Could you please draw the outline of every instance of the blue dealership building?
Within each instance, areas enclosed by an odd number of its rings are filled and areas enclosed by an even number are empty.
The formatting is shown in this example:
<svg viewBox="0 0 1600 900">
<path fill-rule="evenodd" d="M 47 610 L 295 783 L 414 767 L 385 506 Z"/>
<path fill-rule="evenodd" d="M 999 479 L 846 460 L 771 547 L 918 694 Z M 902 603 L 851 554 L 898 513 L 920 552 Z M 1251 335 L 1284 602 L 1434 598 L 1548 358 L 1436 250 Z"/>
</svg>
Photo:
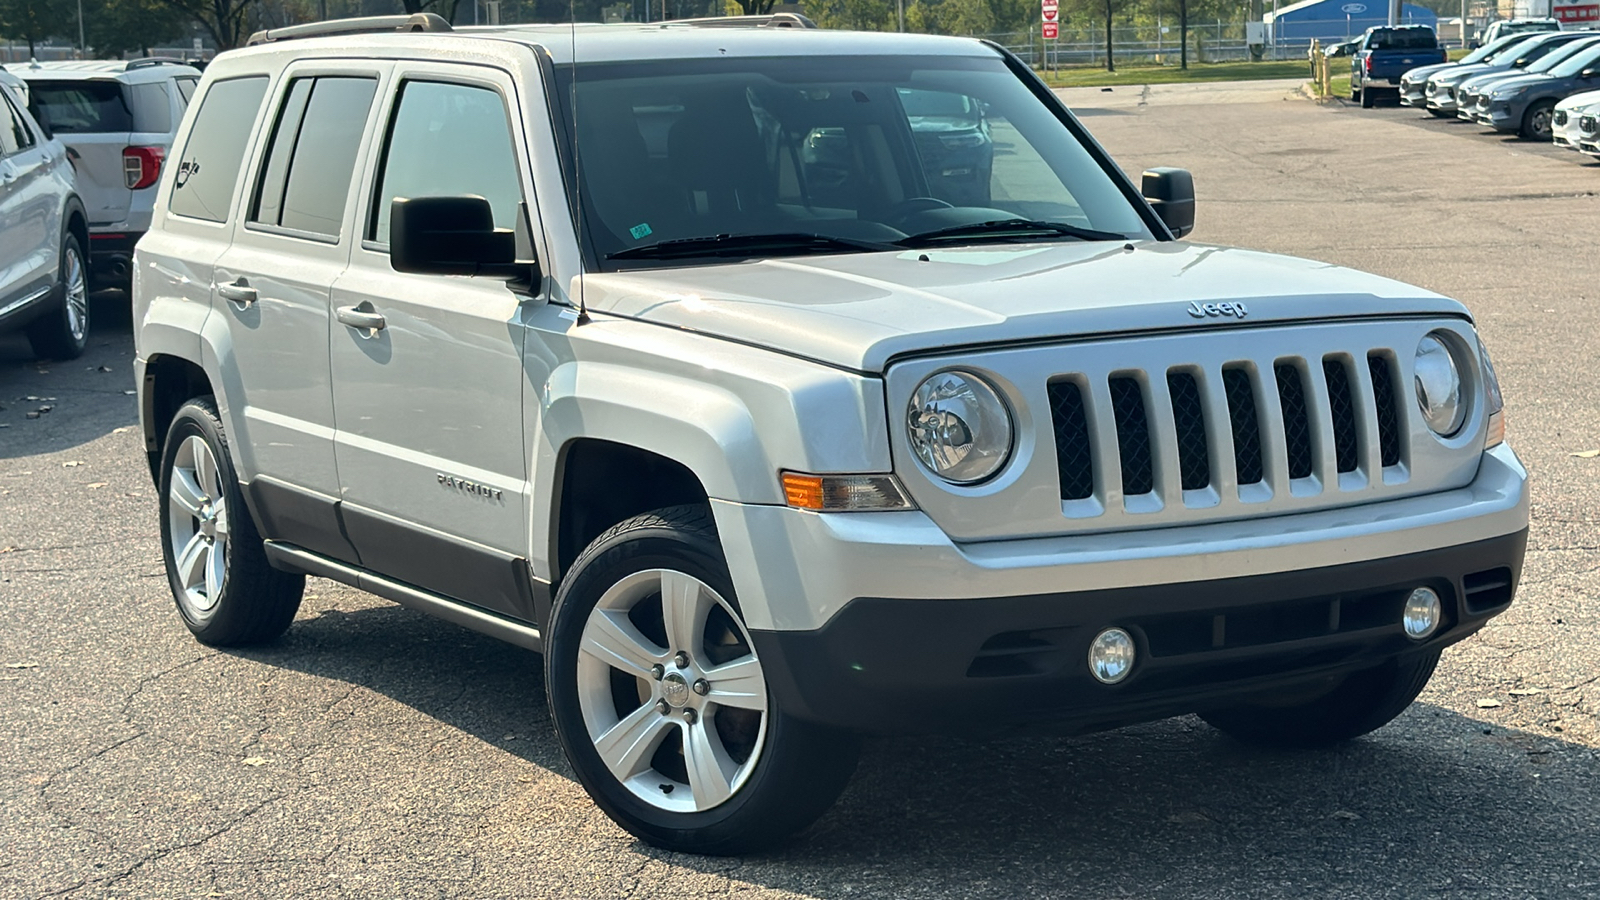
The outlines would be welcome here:
<svg viewBox="0 0 1600 900">
<path fill-rule="evenodd" d="M 1264 16 L 1270 42 L 1280 46 L 1308 44 L 1314 38 L 1326 43 L 1342 41 L 1359 36 L 1368 28 L 1387 24 L 1388 4 L 1385 0 L 1304 0 L 1281 8 Z M 1417 24 L 1437 28 L 1437 14 L 1427 8 L 1409 3 L 1402 3 L 1400 24 Z"/>
</svg>

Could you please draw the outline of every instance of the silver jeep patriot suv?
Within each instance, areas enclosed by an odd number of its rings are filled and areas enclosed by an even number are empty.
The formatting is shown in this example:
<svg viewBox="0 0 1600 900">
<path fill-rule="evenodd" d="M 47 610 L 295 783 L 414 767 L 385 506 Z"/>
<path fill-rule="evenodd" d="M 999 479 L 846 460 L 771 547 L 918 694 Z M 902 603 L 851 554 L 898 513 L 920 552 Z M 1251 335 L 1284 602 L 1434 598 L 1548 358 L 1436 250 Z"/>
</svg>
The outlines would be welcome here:
<svg viewBox="0 0 1600 900">
<path fill-rule="evenodd" d="M 794 17 L 641 26 L 509 27 L 460 32 L 425 14 L 266 32 L 207 68 L 161 179 L 151 230 L 137 247 L 134 295 L 140 401 L 169 577 L 183 623 L 209 645 L 271 640 L 292 623 L 307 574 L 334 579 L 541 652 L 553 726 L 578 778 L 604 812 L 643 840 L 678 850 L 730 854 L 770 845 L 820 816 L 849 780 L 860 734 L 1054 728 L 1086 732 L 1193 712 L 1241 741 L 1280 746 L 1326 745 L 1380 728 L 1420 694 L 1442 653 L 1510 604 L 1523 560 L 1528 511 L 1524 469 L 1504 442 L 1500 391 L 1470 315 L 1458 302 L 1401 283 L 1317 263 L 1177 240 L 1193 225 L 1193 187 L 1182 169 L 1152 170 L 1136 189 L 1058 99 L 1017 58 L 975 39 L 823 32 Z"/>
</svg>

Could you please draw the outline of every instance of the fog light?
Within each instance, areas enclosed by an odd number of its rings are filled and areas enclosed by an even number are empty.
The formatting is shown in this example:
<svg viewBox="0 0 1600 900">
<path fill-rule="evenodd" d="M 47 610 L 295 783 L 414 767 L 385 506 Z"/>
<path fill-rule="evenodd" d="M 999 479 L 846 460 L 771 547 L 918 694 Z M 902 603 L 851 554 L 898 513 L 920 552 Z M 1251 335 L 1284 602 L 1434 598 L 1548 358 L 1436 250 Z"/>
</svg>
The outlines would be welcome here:
<svg viewBox="0 0 1600 900">
<path fill-rule="evenodd" d="M 1432 588 L 1420 587 L 1410 593 L 1403 608 L 1402 623 L 1406 634 L 1413 639 L 1420 640 L 1426 638 L 1436 630 L 1442 617 L 1442 604 L 1439 596 Z"/>
<path fill-rule="evenodd" d="M 1107 684 L 1115 684 L 1125 679 L 1133 667 L 1136 652 L 1134 643 L 1129 633 L 1120 628 L 1108 628 L 1099 633 L 1094 639 L 1089 650 L 1088 661 L 1091 672 L 1098 681 Z"/>
</svg>

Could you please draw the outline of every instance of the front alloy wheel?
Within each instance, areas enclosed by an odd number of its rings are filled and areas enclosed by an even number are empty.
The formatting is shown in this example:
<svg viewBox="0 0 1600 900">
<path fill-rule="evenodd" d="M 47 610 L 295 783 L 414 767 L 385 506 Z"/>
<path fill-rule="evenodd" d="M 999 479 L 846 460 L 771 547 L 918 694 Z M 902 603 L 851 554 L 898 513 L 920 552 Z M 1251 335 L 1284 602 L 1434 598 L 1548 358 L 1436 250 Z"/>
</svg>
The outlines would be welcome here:
<svg viewBox="0 0 1600 900">
<path fill-rule="evenodd" d="M 558 737 L 583 786 L 607 815 L 638 837 L 669 850 L 732 855 L 771 846 L 817 819 L 841 792 L 855 766 L 857 739 L 789 716 L 774 697 L 733 589 L 708 508 L 673 507 L 625 520 L 596 539 L 570 567 L 552 607 L 546 643 L 546 683 Z"/>
</svg>

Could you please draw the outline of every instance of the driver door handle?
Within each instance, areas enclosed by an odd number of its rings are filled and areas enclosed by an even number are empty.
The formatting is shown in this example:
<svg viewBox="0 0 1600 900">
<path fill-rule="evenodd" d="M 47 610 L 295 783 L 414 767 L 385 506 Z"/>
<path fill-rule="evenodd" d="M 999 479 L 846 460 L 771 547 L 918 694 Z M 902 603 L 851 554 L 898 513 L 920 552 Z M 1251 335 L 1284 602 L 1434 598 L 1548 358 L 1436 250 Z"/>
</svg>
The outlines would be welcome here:
<svg viewBox="0 0 1600 900">
<path fill-rule="evenodd" d="M 356 306 L 340 307 L 336 309 L 336 317 L 339 322 L 350 327 L 364 330 L 370 333 L 374 333 L 386 327 L 386 321 L 384 316 L 374 310 L 370 302 L 364 301 Z"/>
<path fill-rule="evenodd" d="M 250 286 L 245 279 L 241 278 L 232 283 L 216 285 L 219 295 L 228 300 L 244 306 L 253 305 L 258 299 L 258 293 L 256 289 Z"/>
</svg>

